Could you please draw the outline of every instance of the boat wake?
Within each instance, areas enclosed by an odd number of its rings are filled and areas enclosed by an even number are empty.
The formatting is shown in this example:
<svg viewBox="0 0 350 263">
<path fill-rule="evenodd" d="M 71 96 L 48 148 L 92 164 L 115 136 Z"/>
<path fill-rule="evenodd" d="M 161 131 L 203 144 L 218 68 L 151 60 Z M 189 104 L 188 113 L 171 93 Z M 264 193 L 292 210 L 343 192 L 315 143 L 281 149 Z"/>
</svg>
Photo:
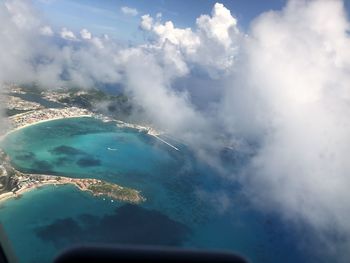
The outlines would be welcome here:
<svg viewBox="0 0 350 263">
<path fill-rule="evenodd" d="M 118 149 L 114 148 L 107 147 L 107 150 L 112 151 L 118 151 L 116 150 Z"/>
</svg>

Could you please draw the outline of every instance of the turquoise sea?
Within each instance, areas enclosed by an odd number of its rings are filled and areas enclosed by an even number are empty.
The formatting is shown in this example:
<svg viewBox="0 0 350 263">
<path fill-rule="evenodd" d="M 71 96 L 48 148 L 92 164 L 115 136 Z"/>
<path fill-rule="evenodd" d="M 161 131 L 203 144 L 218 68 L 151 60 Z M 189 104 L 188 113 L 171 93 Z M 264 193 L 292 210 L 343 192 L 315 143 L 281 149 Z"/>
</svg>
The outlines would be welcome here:
<svg viewBox="0 0 350 263">
<path fill-rule="evenodd" d="M 81 243 L 138 244 L 174 246 L 182 247 L 231 250 L 239 253 L 254 262 L 313 262 L 311 254 L 303 247 L 300 234 L 292 226 L 282 222 L 278 217 L 254 210 L 239 192 L 239 186 L 229 182 L 205 164 L 197 160 L 189 149 L 175 141 L 166 138 L 179 149 L 179 152 L 153 137 L 132 129 L 123 129 L 116 127 L 115 123 L 107 123 L 91 118 L 76 118 L 45 122 L 19 130 L 9 135 L 1 145 L 10 157 L 15 167 L 24 172 L 42 173 L 75 177 L 97 178 L 140 190 L 148 200 L 140 205 L 133 205 L 84 193 L 71 186 L 49 186 L 23 194 L 22 198 L 6 201 L 0 205 L 0 220 L 4 227 L 16 254 L 21 262 L 50 262 L 59 251 L 72 245 Z M 224 208 L 228 201 L 231 205 Z"/>
</svg>

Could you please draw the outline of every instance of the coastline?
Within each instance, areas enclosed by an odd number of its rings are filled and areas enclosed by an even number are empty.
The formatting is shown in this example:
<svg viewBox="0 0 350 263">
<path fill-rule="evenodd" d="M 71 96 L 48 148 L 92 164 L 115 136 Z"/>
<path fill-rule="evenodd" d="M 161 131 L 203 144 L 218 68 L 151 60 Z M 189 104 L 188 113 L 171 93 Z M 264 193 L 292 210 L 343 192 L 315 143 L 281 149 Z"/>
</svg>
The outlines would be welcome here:
<svg viewBox="0 0 350 263">
<path fill-rule="evenodd" d="M 15 198 L 16 198 L 27 192 L 29 192 L 36 189 L 41 186 L 37 186 L 39 187 L 27 188 L 29 187 L 23 188 L 19 190 L 15 193 L 11 192 L 7 192 L 0 195 L 0 204 L 4 203 L 9 200 Z"/>
<path fill-rule="evenodd" d="M 17 196 L 12 192 L 7 192 L 0 195 L 0 204 L 8 200 L 9 199 L 14 198 Z"/>
<path fill-rule="evenodd" d="M 27 124 L 26 124 L 22 126 L 17 127 L 6 132 L 5 134 L 1 135 L 0 136 L 0 140 L 1 142 L 4 138 L 12 133 L 25 128 L 36 125 L 42 123 L 48 122 L 56 120 L 65 119 L 77 118 L 84 117 L 95 117 L 92 115 L 87 114 L 85 115 L 80 115 L 65 117 L 57 117 L 48 119 L 40 120 L 39 121 Z"/>
<path fill-rule="evenodd" d="M 68 108 L 58 109 L 48 108 L 35 111 L 35 110 L 15 115 L 8 118 L 10 122 L 10 126 L 9 130 L 0 136 L 0 141 L 10 134 L 21 129 L 29 127 L 37 124 L 61 119 L 65 119 L 85 117 L 89 117 L 99 119 L 105 122 L 115 122 L 117 127 L 122 128 L 128 128 L 135 129 L 141 132 L 143 131 L 147 133 L 148 135 L 156 137 L 162 133 L 149 126 L 144 126 L 136 124 L 129 123 L 91 112 L 85 109 L 74 107 L 66 107 Z M 25 122 L 25 124 L 22 123 Z"/>
<path fill-rule="evenodd" d="M 68 108 L 56 109 L 52 108 L 48 108 L 26 112 L 15 115 L 8 118 L 10 127 L 9 126 L 8 131 L 1 135 L 0 136 L 0 141 L 4 139 L 8 135 L 14 132 L 27 127 L 41 123 L 47 122 L 55 120 L 72 118 L 87 117 L 95 117 L 94 113 L 87 110 L 74 107 L 66 107 Z"/>
<path fill-rule="evenodd" d="M 107 196 L 115 199 L 119 201 L 127 202 L 132 203 L 139 203 L 147 200 L 141 195 L 140 191 L 123 187 L 118 185 L 110 184 L 111 186 L 120 190 L 129 189 L 131 196 L 122 196 L 105 192 L 95 192 L 91 190 L 91 186 L 105 184 L 109 184 L 103 181 L 95 179 L 82 179 L 66 177 L 59 176 L 43 175 L 35 175 L 38 176 L 53 178 L 42 182 L 36 183 L 28 187 L 23 187 L 15 192 L 10 191 L 2 194 L 0 194 L 0 204 L 10 199 L 18 197 L 26 193 L 39 188 L 47 186 L 56 186 L 71 185 L 75 187 L 80 191 L 87 192 L 96 197 L 101 196 Z"/>
</svg>

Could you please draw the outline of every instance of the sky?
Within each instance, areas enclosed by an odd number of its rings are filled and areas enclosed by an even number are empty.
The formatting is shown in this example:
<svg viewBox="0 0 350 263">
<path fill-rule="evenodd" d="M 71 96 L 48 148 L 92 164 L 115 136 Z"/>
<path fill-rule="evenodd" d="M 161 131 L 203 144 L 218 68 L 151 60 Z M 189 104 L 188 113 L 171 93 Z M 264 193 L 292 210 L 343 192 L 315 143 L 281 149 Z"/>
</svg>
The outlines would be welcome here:
<svg viewBox="0 0 350 263">
<path fill-rule="evenodd" d="M 97 35 L 108 34 L 112 37 L 125 42 L 138 42 L 142 41 L 142 36 L 138 31 L 140 16 L 147 14 L 154 16 L 161 12 L 163 21 L 172 20 L 177 27 L 193 27 L 196 19 L 199 15 L 208 13 L 216 2 L 213 0 L 154 0 L 150 1 L 144 0 L 106 0 L 102 1 L 96 0 L 35 0 L 34 3 L 37 8 L 43 12 L 45 17 L 54 27 L 59 28 L 64 26 L 76 31 L 85 28 Z M 256 0 L 225 0 L 221 1 L 240 21 L 240 26 L 247 29 L 251 21 L 258 15 L 265 11 L 281 9 L 285 5 L 285 0 L 268 0 L 264 1 Z M 124 6 L 137 11 L 129 13 L 121 11 Z"/>
<path fill-rule="evenodd" d="M 216 169 L 224 179 L 241 184 L 241 193 L 249 198 L 252 205 L 266 213 L 277 214 L 289 224 L 306 225 L 316 234 L 313 241 L 319 243 L 319 253 L 329 253 L 339 262 L 350 262 L 350 193 L 348 189 L 350 182 L 350 138 L 350 38 L 349 1 L 332 0 L 246 1 L 151 1 L 132 1 L 2 0 L 0 6 L 0 84 L 12 83 L 21 84 L 35 83 L 48 89 L 71 86 L 89 88 L 105 85 L 121 88 L 128 97 L 136 110 L 131 117 L 136 122 L 149 125 L 182 141 L 202 160 Z M 248 162 L 234 172 L 227 172 L 220 158 L 224 149 L 234 156 L 249 156 Z M 236 209 L 225 202 L 224 209 Z"/>
</svg>

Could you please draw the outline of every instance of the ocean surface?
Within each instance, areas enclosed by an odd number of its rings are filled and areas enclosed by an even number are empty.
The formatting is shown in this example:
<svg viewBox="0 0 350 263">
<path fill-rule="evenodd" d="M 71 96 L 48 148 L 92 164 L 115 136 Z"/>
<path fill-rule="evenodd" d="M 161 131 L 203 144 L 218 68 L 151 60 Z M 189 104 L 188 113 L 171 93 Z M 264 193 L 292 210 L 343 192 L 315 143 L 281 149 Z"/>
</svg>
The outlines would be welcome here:
<svg viewBox="0 0 350 263">
<path fill-rule="evenodd" d="M 12 246 L 20 262 L 50 262 L 59 251 L 72 245 L 82 243 L 134 244 L 157 245 L 197 248 L 230 250 L 241 254 L 252 262 L 312 262 L 309 252 L 303 247 L 300 236 L 295 229 L 275 216 L 254 210 L 249 203 L 239 192 L 239 187 L 219 176 L 216 171 L 196 159 L 189 149 L 176 141 L 166 138 L 169 142 L 177 147 L 179 152 L 153 137 L 133 129 L 118 128 L 114 123 L 107 123 L 91 118 L 76 118 L 45 122 L 19 130 L 9 135 L 1 146 L 10 157 L 14 166 L 24 172 L 51 174 L 80 178 L 97 178 L 140 190 L 147 201 L 139 205 L 133 205 L 101 197 L 95 197 L 72 186 L 47 186 L 24 194 L 18 199 L 12 199 L 0 204 L 0 219 Z"/>
</svg>

